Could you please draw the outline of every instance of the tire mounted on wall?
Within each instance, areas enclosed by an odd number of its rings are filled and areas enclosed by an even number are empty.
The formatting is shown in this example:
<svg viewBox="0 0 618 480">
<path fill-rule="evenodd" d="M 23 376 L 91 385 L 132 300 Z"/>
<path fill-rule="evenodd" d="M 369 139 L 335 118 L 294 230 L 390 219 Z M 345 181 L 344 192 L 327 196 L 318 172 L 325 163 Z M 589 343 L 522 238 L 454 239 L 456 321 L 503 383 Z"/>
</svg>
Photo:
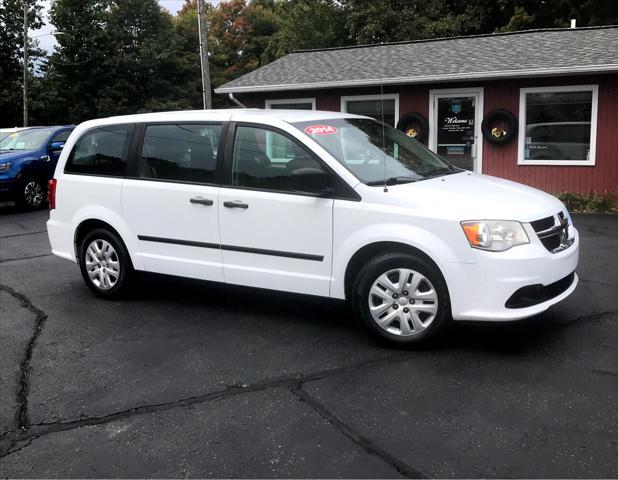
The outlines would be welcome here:
<svg viewBox="0 0 618 480">
<path fill-rule="evenodd" d="M 489 142 L 496 145 L 503 145 L 507 144 L 517 136 L 518 124 L 517 118 L 510 112 L 506 110 L 498 109 L 492 111 L 486 115 L 482 122 L 481 127 L 482 133 L 485 139 Z"/>
<path fill-rule="evenodd" d="M 422 143 L 425 142 L 428 136 L 428 132 L 429 128 L 427 119 L 421 114 L 417 112 L 405 114 L 399 121 L 397 124 L 397 128 L 405 133 L 412 138 L 413 138 Z"/>
</svg>

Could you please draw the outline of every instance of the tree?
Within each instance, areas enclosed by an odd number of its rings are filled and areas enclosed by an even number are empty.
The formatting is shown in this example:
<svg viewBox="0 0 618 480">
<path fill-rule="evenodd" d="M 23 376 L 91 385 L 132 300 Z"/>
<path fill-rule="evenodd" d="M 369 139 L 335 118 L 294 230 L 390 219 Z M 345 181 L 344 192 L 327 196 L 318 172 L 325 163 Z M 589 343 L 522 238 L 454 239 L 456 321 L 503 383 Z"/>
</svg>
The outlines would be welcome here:
<svg viewBox="0 0 618 480">
<path fill-rule="evenodd" d="M 56 0 L 51 11 L 52 21 L 59 30 L 66 31 L 69 35 L 59 36 L 57 49 L 50 58 L 45 73 L 46 93 L 54 105 L 52 117 L 59 123 L 77 122 L 96 117 L 152 111 L 191 108 L 194 104 L 185 95 L 187 66 L 178 54 L 180 40 L 175 29 L 171 15 L 162 9 L 155 0 Z M 42 100 L 39 105 L 49 110 L 48 102 Z"/>
<path fill-rule="evenodd" d="M 2 0 L 0 4 L 0 93 L 0 126 L 16 126 L 22 124 L 22 85 L 23 63 L 23 12 L 24 0 Z M 41 11 L 42 5 L 36 0 L 27 0 L 29 7 L 28 24 L 30 30 L 42 27 Z M 36 40 L 29 42 L 29 69 L 33 69 L 36 62 L 42 57 L 43 53 L 37 46 Z"/>
<path fill-rule="evenodd" d="M 276 2 L 274 12 L 278 18 L 279 29 L 270 37 L 262 61 L 271 61 L 296 50 L 342 46 L 350 44 L 351 40 L 345 25 L 345 19 L 346 13 L 339 2 L 334 0 L 293 0 Z"/>
</svg>

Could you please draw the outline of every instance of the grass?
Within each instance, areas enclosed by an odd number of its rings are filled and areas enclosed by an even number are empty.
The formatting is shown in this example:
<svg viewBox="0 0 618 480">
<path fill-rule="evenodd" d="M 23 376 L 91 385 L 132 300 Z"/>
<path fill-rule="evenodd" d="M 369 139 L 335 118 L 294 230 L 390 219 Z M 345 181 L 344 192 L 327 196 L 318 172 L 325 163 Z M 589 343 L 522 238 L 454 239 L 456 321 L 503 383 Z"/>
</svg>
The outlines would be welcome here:
<svg viewBox="0 0 618 480">
<path fill-rule="evenodd" d="M 606 192 L 602 194 L 592 192 L 585 194 L 579 194 L 568 192 L 562 192 L 555 194 L 565 205 L 568 211 L 576 213 L 618 213 L 618 200 L 616 195 Z"/>
</svg>

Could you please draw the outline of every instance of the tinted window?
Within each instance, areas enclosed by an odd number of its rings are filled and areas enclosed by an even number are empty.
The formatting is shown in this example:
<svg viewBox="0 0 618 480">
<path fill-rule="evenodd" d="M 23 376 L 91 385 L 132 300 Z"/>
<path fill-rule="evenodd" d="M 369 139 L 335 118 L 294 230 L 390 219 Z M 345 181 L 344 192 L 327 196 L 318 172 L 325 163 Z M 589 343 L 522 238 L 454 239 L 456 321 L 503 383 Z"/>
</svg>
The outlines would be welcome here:
<svg viewBox="0 0 618 480">
<path fill-rule="evenodd" d="M 369 99 L 367 100 L 346 100 L 346 112 L 361 115 L 368 116 L 384 122 L 389 125 L 395 126 L 396 122 L 395 113 L 395 99 Z"/>
<path fill-rule="evenodd" d="M 525 117 L 526 125 L 526 130 L 524 156 L 525 160 L 589 160 L 590 146 L 593 91 L 560 91 L 558 92 L 532 92 L 526 93 Z"/>
<path fill-rule="evenodd" d="M 271 104 L 266 108 L 273 109 L 283 109 L 306 110 L 313 110 L 313 102 L 298 102 L 296 103 L 281 103 Z"/>
<path fill-rule="evenodd" d="M 215 175 L 217 151 L 221 132 L 221 125 L 199 124 L 175 124 L 173 125 L 151 125 L 146 128 L 139 169 L 139 175 L 144 178 L 205 183 L 215 183 Z"/>
<path fill-rule="evenodd" d="M 66 142 L 71 132 L 70 130 L 66 130 L 57 134 L 52 138 L 51 142 Z"/>
<path fill-rule="evenodd" d="M 255 127 L 239 126 L 236 130 L 233 159 L 233 185 L 269 190 L 292 191 L 290 179 L 293 172 L 302 168 L 315 168 L 323 170 L 321 164 L 296 142 L 277 132 Z"/>
<path fill-rule="evenodd" d="M 133 125 L 111 125 L 93 129 L 85 133 L 77 142 L 71 153 L 64 171 L 71 173 L 81 173 L 124 176 L 126 172 L 126 165 L 131 134 Z"/>
</svg>

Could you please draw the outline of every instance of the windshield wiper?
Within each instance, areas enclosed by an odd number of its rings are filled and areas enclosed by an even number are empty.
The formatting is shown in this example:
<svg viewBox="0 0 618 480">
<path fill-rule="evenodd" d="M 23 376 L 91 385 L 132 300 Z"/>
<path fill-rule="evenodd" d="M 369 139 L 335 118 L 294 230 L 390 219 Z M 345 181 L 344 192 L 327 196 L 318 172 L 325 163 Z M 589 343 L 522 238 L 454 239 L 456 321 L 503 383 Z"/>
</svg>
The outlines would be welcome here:
<svg viewBox="0 0 618 480">
<path fill-rule="evenodd" d="M 394 185 L 399 184 L 412 183 L 417 181 L 417 179 L 411 177 L 403 176 L 394 176 L 396 177 L 391 177 L 385 180 L 379 180 L 367 182 L 367 185 L 371 186 L 386 185 Z"/>
<path fill-rule="evenodd" d="M 435 170 L 428 172 L 426 172 L 424 177 L 419 180 L 425 180 L 453 174 L 458 173 L 464 171 L 461 169 L 449 169 L 447 170 L 441 169 L 437 170 Z"/>
</svg>

